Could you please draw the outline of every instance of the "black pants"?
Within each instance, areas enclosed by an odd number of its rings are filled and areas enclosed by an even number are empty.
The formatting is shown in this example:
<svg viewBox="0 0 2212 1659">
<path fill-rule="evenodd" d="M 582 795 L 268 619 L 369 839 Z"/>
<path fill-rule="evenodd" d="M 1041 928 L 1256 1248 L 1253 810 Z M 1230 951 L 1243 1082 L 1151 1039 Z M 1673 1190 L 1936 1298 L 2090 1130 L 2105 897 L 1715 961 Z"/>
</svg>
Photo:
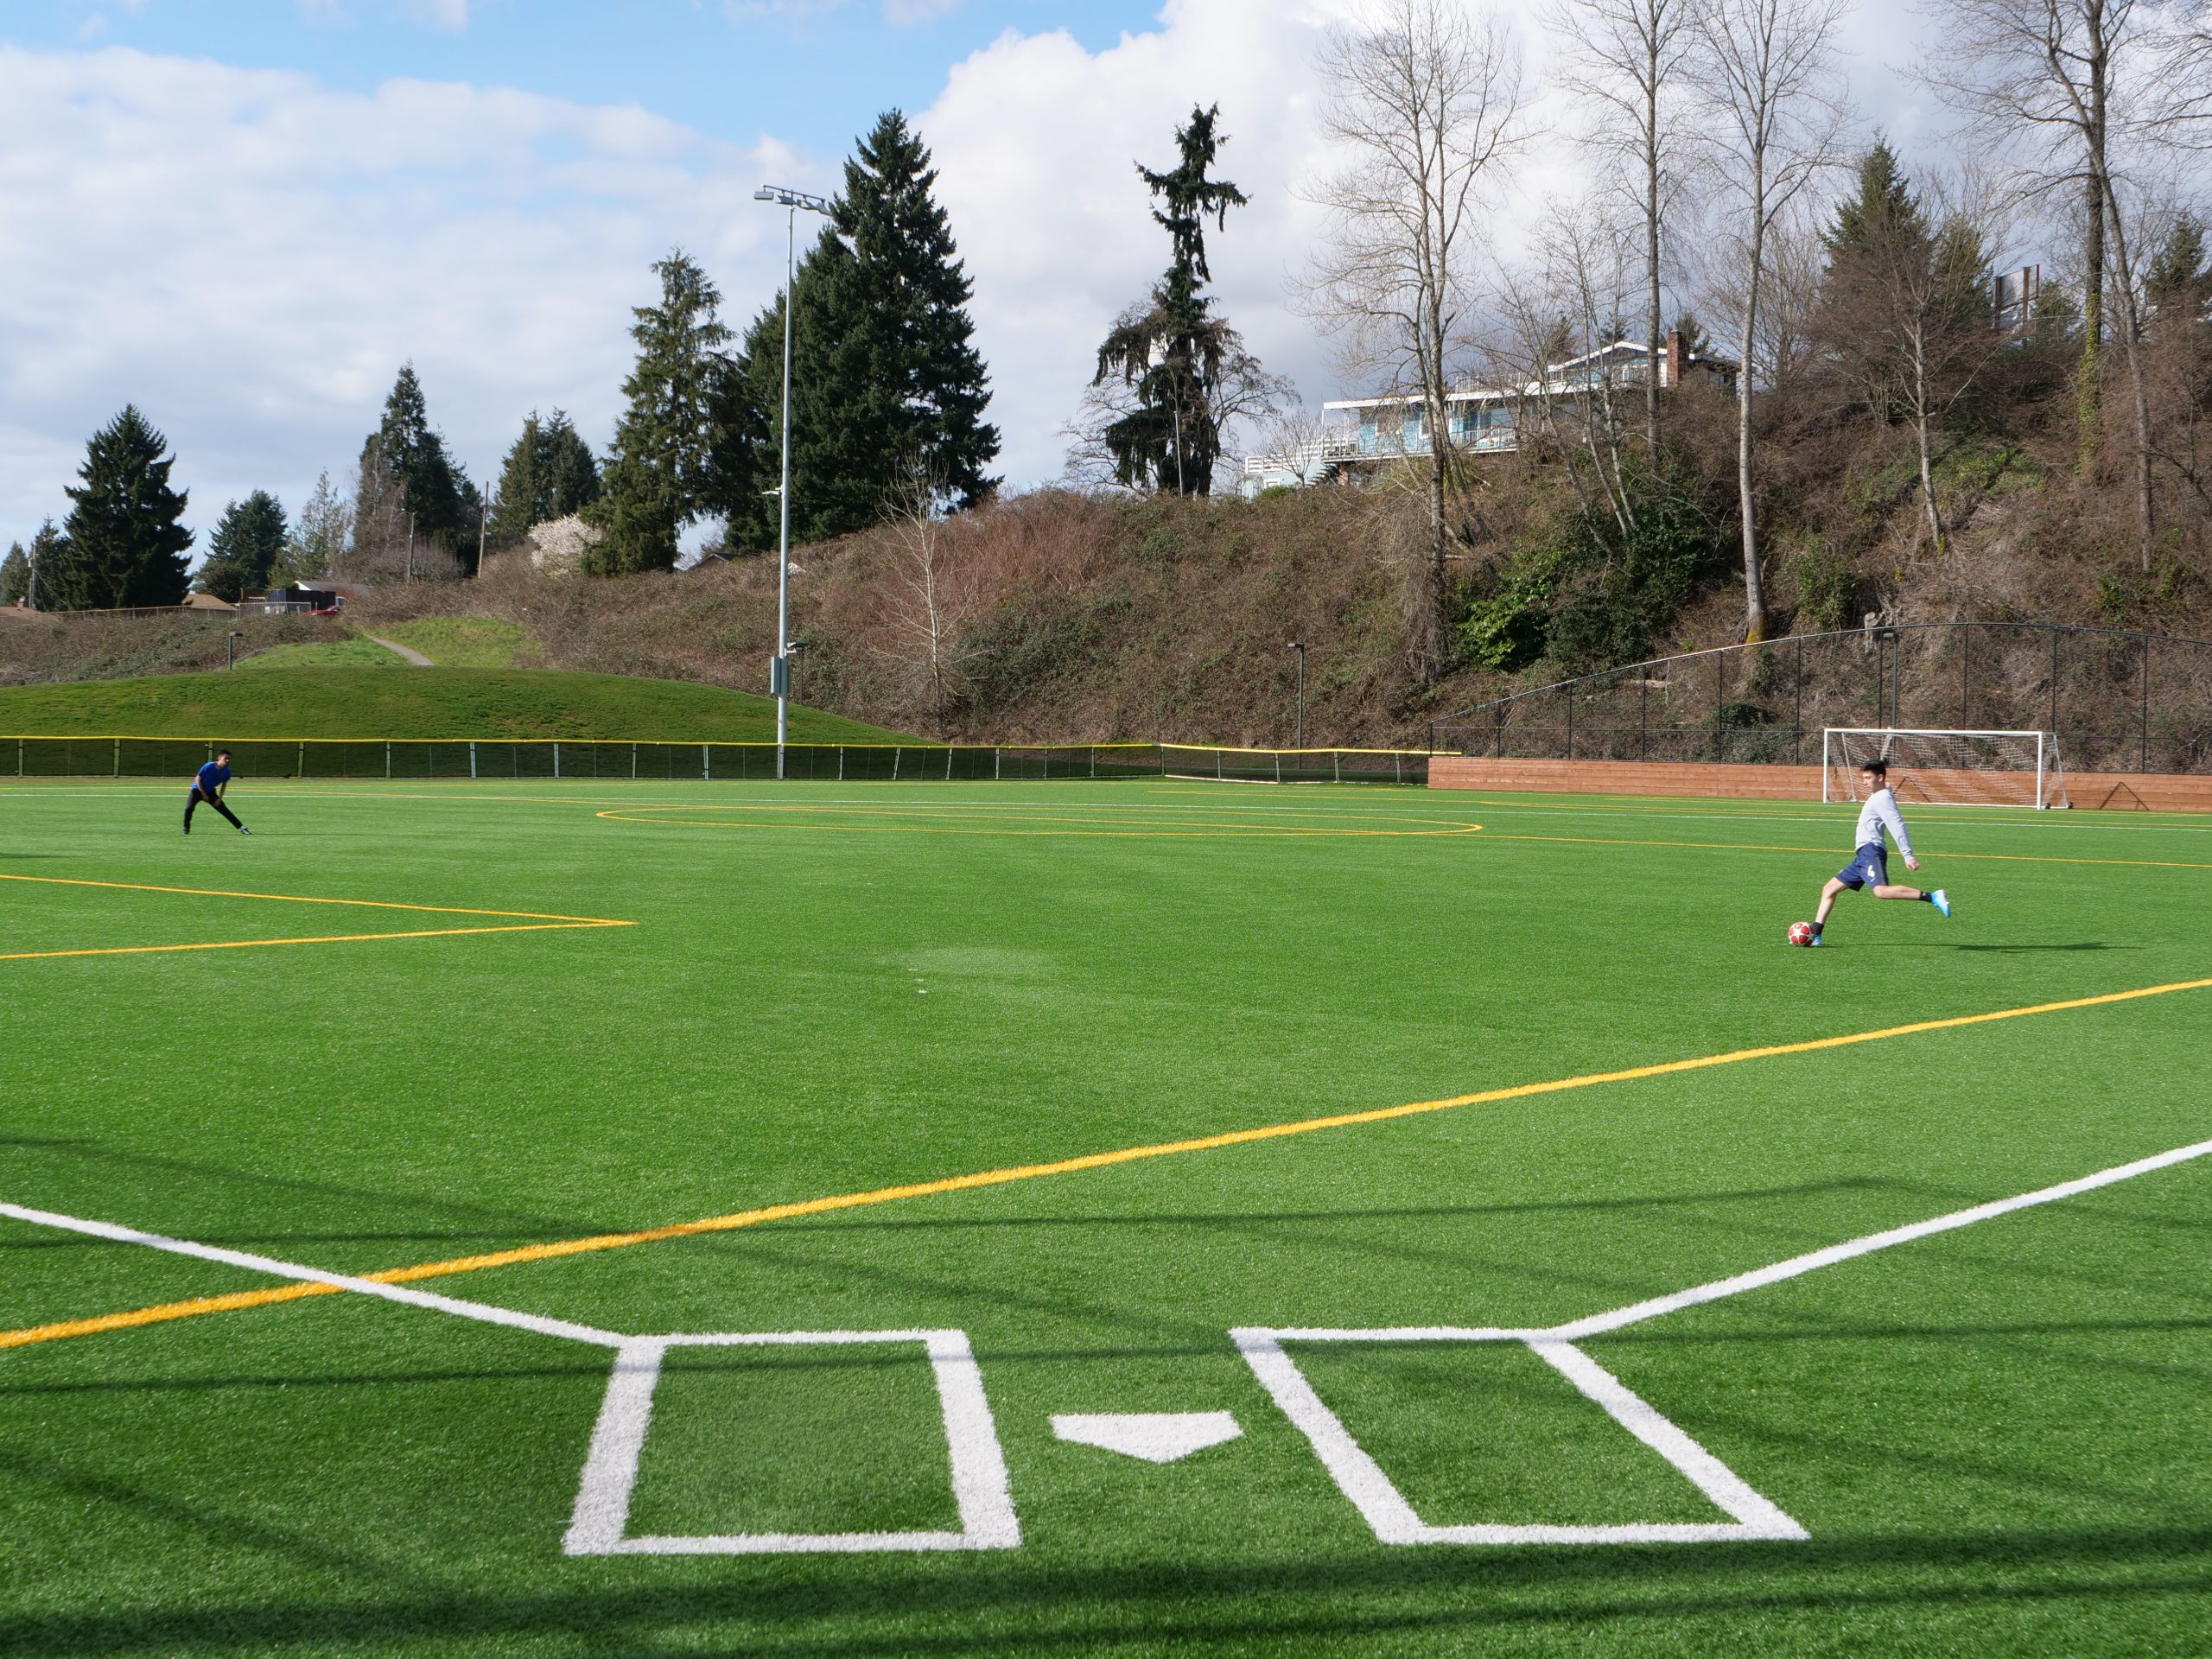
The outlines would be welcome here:
<svg viewBox="0 0 2212 1659">
<path fill-rule="evenodd" d="M 204 793 L 197 784 L 191 788 L 184 814 L 184 830 L 188 835 L 192 823 L 193 815 L 197 806 L 204 801 L 234 826 L 243 830 L 244 826 L 219 798 Z"/>
</svg>

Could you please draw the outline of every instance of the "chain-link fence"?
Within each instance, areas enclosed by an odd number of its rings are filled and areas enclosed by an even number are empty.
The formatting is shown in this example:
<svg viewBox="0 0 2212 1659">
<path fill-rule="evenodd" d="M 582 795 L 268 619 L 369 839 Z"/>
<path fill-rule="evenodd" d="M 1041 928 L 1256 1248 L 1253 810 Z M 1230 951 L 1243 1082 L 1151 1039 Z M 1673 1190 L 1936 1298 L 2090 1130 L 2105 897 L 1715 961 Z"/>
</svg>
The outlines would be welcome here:
<svg viewBox="0 0 2212 1659">
<path fill-rule="evenodd" d="M 1679 656 L 1611 670 L 1480 704 L 1433 722 L 1434 749 L 1503 758 L 1819 764 L 1824 727 L 2043 730 L 2055 732 L 2069 771 L 2181 773 L 2212 771 L 2212 642 L 2140 632 L 2029 624 L 1905 624 L 1797 637 Z"/>
<path fill-rule="evenodd" d="M 461 740 L 193 739 L 124 736 L 65 737 L 25 735 L 0 738 L 0 770 L 18 777 L 186 778 L 223 747 L 231 750 L 235 773 L 245 778 L 422 780 L 613 779 L 738 781 L 776 779 L 778 750 L 773 743 Z M 1061 746 L 792 744 L 784 747 L 785 776 L 792 780 L 901 782 L 1188 778 L 1244 782 L 1371 782 L 1426 785 L 1427 756 L 1422 753 L 1363 750 L 1259 750 L 1132 743 Z"/>
</svg>

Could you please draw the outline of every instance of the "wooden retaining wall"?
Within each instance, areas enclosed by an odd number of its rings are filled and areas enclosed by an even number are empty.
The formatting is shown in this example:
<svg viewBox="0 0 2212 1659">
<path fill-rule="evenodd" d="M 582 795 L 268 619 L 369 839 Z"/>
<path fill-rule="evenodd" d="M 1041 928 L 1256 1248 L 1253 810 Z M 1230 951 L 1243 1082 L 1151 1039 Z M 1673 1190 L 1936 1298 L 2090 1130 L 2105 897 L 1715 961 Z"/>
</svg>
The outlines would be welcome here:
<svg viewBox="0 0 2212 1659">
<path fill-rule="evenodd" d="M 1429 762 L 1429 785 L 1437 788 L 1818 801 L 1821 792 L 1821 769 L 1816 766 L 1522 760 L 1436 754 Z M 2068 794 L 2074 807 L 2173 811 L 2212 811 L 2212 774 L 2068 773 Z M 1907 803 L 1915 798 L 1908 776 L 1901 772 Z"/>
</svg>

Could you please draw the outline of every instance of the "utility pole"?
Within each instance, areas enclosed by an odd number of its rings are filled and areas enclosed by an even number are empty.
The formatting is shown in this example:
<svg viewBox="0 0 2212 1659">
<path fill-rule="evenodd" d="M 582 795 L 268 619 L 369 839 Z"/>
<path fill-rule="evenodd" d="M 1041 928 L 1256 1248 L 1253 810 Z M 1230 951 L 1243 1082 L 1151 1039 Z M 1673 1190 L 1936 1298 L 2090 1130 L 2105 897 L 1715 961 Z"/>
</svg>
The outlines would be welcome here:
<svg viewBox="0 0 2212 1659">
<path fill-rule="evenodd" d="M 1296 653 L 1297 679 L 1297 703 L 1296 732 L 1294 747 L 1301 750 L 1305 747 L 1304 721 L 1306 696 L 1304 664 L 1306 647 L 1302 642 L 1292 641 L 1287 648 Z"/>
<path fill-rule="evenodd" d="M 787 276 L 785 290 L 782 404 L 781 478 L 776 493 L 779 498 L 779 538 L 777 647 L 772 667 L 772 690 L 777 700 L 777 779 L 785 779 L 791 669 L 789 635 L 788 580 L 790 569 L 791 391 L 793 315 L 795 308 L 795 213 L 801 208 L 829 217 L 832 205 L 825 199 L 779 187 L 764 186 L 755 190 L 754 199 L 787 207 Z"/>
</svg>

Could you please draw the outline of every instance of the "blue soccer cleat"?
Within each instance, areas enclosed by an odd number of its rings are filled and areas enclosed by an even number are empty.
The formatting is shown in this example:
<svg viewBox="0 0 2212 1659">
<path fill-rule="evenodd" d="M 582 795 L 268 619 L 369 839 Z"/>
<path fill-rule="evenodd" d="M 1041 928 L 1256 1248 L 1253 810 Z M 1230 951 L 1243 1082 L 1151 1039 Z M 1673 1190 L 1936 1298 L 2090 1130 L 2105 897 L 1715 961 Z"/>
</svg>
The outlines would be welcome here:
<svg viewBox="0 0 2212 1659">
<path fill-rule="evenodd" d="M 1821 947 L 1824 942 L 1823 936 L 1820 933 L 1815 933 L 1808 943 L 1808 948 L 1814 948 Z"/>
<path fill-rule="evenodd" d="M 1949 918 L 1952 912 L 1952 908 L 1945 890 L 1936 889 L 1930 893 L 1930 900 L 1934 907 L 1945 918 Z"/>
</svg>

